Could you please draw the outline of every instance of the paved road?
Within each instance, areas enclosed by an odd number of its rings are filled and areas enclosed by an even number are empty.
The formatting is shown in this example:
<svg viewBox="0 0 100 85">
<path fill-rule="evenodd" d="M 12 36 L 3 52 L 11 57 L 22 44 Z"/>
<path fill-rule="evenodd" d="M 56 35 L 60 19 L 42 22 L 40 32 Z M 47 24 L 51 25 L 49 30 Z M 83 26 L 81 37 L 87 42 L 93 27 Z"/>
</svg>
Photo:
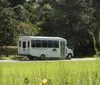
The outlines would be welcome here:
<svg viewBox="0 0 100 85">
<path fill-rule="evenodd" d="M 47 60 L 49 61 L 43 60 L 39 60 L 27 61 L 22 61 L 10 60 L 0 60 L 0 64 L 1 63 L 10 62 L 8 63 L 13 62 L 56 62 L 60 61 L 64 62 L 75 61 L 88 61 L 99 60 L 95 58 L 74 58 L 70 60 Z"/>
</svg>

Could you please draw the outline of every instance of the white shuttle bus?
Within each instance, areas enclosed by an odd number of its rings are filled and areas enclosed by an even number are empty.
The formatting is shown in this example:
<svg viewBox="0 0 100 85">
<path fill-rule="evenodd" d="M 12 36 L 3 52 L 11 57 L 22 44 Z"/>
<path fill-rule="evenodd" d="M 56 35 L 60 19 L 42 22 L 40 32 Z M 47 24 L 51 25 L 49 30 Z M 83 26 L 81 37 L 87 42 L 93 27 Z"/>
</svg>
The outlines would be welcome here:
<svg viewBox="0 0 100 85">
<path fill-rule="evenodd" d="M 22 55 L 26 55 L 30 60 L 34 59 L 36 57 L 42 59 L 42 60 L 48 58 L 59 58 L 63 59 L 68 58 L 66 59 L 71 59 L 71 58 L 73 55 L 73 51 L 66 46 L 67 44 L 67 43 L 66 39 L 59 37 L 50 37 L 36 36 L 20 36 L 19 39 L 18 50 L 18 54 Z"/>
</svg>

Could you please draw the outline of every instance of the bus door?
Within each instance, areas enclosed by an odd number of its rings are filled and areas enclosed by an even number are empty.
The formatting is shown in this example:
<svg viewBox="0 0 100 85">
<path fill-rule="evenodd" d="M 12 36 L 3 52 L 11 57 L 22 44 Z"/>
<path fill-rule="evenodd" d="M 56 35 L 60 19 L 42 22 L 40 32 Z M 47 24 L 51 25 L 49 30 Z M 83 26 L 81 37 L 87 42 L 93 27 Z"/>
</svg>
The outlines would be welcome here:
<svg viewBox="0 0 100 85">
<path fill-rule="evenodd" d="M 65 43 L 66 42 L 62 41 L 60 43 L 60 55 L 63 59 L 65 56 Z"/>
<path fill-rule="evenodd" d="M 22 54 L 29 54 L 29 48 L 30 42 L 28 41 L 23 41 L 22 44 Z"/>
<path fill-rule="evenodd" d="M 28 46 L 27 50 L 28 55 L 30 51 L 30 41 L 27 42 L 27 48 Z"/>
</svg>

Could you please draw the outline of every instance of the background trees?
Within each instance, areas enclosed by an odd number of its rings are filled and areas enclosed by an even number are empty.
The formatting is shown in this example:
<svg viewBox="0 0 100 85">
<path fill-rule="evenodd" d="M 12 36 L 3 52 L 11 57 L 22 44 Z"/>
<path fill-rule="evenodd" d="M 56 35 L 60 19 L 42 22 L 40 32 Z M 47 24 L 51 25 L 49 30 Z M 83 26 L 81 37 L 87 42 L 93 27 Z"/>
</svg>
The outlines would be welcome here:
<svg viewBox="0 0 100 85">
<path fill-rule="evenodd" d="M 85 1 L 87 0 L 71 0 L 73 1 L 69 0 L 65 1 L 66 0 L 58 0 L 60 1 L 55 1 L 55 2 L 51 4 L 50 2 L 45 3 L 42 8 L 42 12 L 43 13 L 45 13 L 45 16 L 41 16 L 43 17 L 43 21 L 44 21 L 42 25 L 41 24 L 42 32 L 44 32 L 44 35 L 55 36 L 60 36 L 66 38 L 68 41 L 68 45 L 70 48 L 74 48 L 75 53 L 79 55 L 79 54 L 82 55 L 87 55 L 88 49 L 89 47 L 90 49 L 94 48 L 93 45 L 93 39 L 91 34 L 89 33 L 92 32 L 97 34 L 98 26 L 96 18 L 93 16 L 95 12 L 95 8 L 92 7 L 92 3 L 91 0 Z M 49 9 L 44 5 L 49 4 L 51 6 L 51 10 L 49 12 Z M 50 15 L 50 17 L 46 17 L 48 16 Z M 93 51 L 92 51 L 93 53 L 95 52 Z M 45 7 L 45 10 L 43 10 L 44 9 Z"/>
<path fill-rule="evenodd" d="M 15 39 L 15 30 L 17 26 L 16 27 L 17 23 L 15 17 L 15 15 L 13 11 L 12 12 L 12 8 L 9 7 L 10 4 L 5 0 L 0 0 L 0 47 L 7 45 L 6 46 L 13 44 Z"/>
<path fill-rule="evenodd" d="M 1 46 L 8 45 L 10 45 L 12 41 L 17 42 L 16 39 L 17 41 L 18 36 L 23 35 L 33 35 L 52 36 L 58 36 L 66 38 L 68 41 L 68 47 L 74 49 L 75 53 L 75 55 L 86 55 L 90 53 L 88 52 L 95 53 L 94 50 L 93 40 L 92 36 L 90 32 L 92 32 L 94 35 L 96 39 L 98 49 L 100 47 L 99 42 L 100 44 L 100 15 L 99 17 L 100 13 L 99 6 L 100 8 L 100 2 L 96 0 L 31 0 L 27 1 L 23 0 L 8 0 L 9 2 L 8 4 L 7 0 L 1 0 L 0 3 L 0 36 L 1 42 L 4 42 L 5 39 L 6 44 L 2 43 Z M 92 48 L 92 52 L 91 50 Z"/>
</svg>

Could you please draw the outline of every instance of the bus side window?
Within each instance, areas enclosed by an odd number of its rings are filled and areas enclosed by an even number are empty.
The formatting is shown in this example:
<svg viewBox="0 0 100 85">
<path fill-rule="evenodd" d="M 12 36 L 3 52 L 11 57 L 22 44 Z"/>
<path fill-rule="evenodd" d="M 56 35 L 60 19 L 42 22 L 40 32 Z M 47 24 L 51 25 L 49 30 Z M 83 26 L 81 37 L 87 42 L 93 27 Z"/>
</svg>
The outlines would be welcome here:
<svg viewBox="0 0 100 85">
<path fill-rule="evenodd" d="M 53 41 L 52 40 L 48 40 L 48 47 L 51 48 L 53 47 Z"/>
<path fill-rule="evenodd" d="M 59 41 L 54 41 L 54 48 L 59 48 Z"/>
<path fill-rule="evenodd" d="M 36 40 L 36 47 L 41 47 L 41 40 Z"/>
<path fill-rule="evenodd" d="M 21 41 L 19 41 L 19 47 L 21 47 Z"/>
<path fill-rule="evenodd" d="M 23 42 L 23 48 L 26 48 L 26 42 Z"/>
<path fill-rule="evenodd" d="M 46 48 L 47 46 L 47 40 L 42 40 L 42 47 Z"/>
<path fill-rule="evenodd" d="M 35 40 L 31 40 L 31 47 L 35 47 L 36 45 L 36 41 Z"/>
</svg>

